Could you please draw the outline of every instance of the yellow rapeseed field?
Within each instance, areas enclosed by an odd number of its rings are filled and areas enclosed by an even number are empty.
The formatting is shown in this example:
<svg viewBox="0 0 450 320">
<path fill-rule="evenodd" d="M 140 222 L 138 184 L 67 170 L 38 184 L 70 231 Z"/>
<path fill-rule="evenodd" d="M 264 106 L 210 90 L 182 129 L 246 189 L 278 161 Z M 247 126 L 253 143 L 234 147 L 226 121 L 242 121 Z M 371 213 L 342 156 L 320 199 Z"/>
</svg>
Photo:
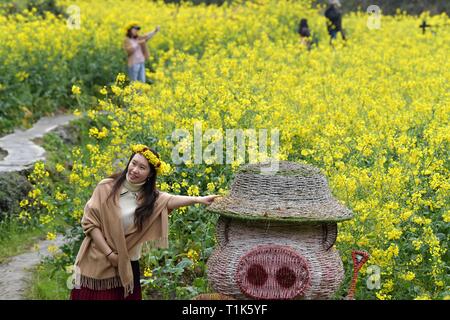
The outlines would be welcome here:
<svg viewBox="0 0 450 320">
<path fill-rule="evenodd" d="M 85 203 L 97 182 L 126 162 L 130 143 L 145 143 L 155 147 L 172 167 L 172 173 L 161 178 L 159 185 L 163 191 L 185 194 L 225 193 L 238 162 L 231 165 L 205 164 L 171 165 L 171 152 L 176 143 L 170 139 L 174 129 L 186 129 L 192 133 L 196 124 L 207 129 L 280 129 L 280 158 L 312 164 L 322 169 L 328 178 L 333 194 L 355 212 L 355 219 L 340 224 L 337 243 L 346 267 L 346 281 L 341 293 L 348 288 L 352 267 L 350 253 L 353 248 L 369 251 L 370 259 L 363 269 L 355 298 L 374 299 L 443 299 L 449 296 L 449 255 L 447 251 L 450 216 L 449 144 L 450 86 L 450 37 L 449 18 L 444 14 L 427 18 L 430 24 L 443 26 L 425 34 L 418 28 L 422 18 L 401 14 L 383 17 L 381 28 L 377 30 L 367 28 L 367 17 L 362 13 L 351 13 L 343 17 L 349 41 L 338 40 L 334 47 L 329 47 L 324 18 L 320 11 L 310 8 L 306 2 L 259 0 L 251 3 L 217 6 L 164 5 L 161 1 L 74 1 L 80 9 L 81 28 L 67 31 L 61 21 L 52 20 L 23 23 L 38 32 L 41 43 L 26 42 L 27 28 L 23 27 L 17 37 L 25 39 L 10 46 L 17 48 L 8 58 L 8 63 L 33 64 L 33 55 L 23 62 L 24 52 L 35 50 L 36 45 L 50 47 L 55 60 L 68 59 L 79 47 L 87 47 L 92 59 L 108 72 L 111 63 L 126 63 L 120 48 L 124 35 L 123 27 L 130 21 L 138 21 L 149 31 L 159 24 L 162 30 L 149 43 L 151 58 L 146 70 L 153 83 L 128 85 L 123 75 L 109 74 L 113 84 L 102 89 L 102 98 L 87 108 L 83 142 L 57 164 L 38 164 L 29 179 L 36 185 L 23 204 L 21 216 L 24 220 L 36 218 L 42 223 L 49 223 L 58 216 L 64 216 L 74 225 L 78 223 Z M 203 268 L 196 276 L 202 278 L 208 246 L 203 245 L 205 232 L 187 231 L 183 222 L 191 219 L 210 219 L 202 210 L 180 210 L 172 216 L 171 240 L 174 244 L 174 257 L 185 257 Z M 311 28 L 319 40 L 319 46 L 309 51 L 300 45 L 296 27 L 301 17 L 307 17 Z M 144 269 L 153 279 L 147 286 L 164 290 L 157 278 L 164 276 L 149 256 Z M 371 290 L 366 286 L 367 268 L 370 264 L 380 267 L 380 287 Z M 49 184 L 52 179 L 59 179 L 58 187 Z M 208 238 L 215 230 L 210 226 Z M 72 1 L 59 1 L 68 6 Z"/>
</svg>

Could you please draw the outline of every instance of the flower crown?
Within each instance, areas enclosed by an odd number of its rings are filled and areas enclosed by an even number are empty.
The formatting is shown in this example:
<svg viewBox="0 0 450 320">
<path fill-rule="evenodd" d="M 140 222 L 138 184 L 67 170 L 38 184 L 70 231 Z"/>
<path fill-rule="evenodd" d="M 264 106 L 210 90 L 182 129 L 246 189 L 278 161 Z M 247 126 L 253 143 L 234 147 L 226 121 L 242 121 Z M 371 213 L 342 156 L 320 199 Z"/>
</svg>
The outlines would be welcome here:
<svg viewBox="0 0 450 320">
<path fill-rule="evenodd" d="M 170 165 L 160 160 L 147 146 L 141 144 L 131 145 L 131 149 L 133 153 L 138 153 L 144 156 L 149 162 L 151 164 L 154 166 L 158 175 L 165 175 L 169 173 L 170 171 Z"/>
<path fill-rule="evenodd" d="M 125 34 L 129 31 L 128 30 L 135 26 L 139 26 L 139 23 L 136 21 L 132 21 L 130 22 L 125 25 L 123 30 Z"/>
</svg>

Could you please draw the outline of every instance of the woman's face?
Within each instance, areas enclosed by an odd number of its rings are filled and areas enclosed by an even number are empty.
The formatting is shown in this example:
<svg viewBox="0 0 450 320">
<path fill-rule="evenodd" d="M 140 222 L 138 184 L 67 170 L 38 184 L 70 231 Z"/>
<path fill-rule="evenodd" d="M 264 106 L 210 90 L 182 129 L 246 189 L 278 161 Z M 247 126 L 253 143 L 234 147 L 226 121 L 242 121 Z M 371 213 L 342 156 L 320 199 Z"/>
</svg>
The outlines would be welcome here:
<svg viewBox="0 0 450 320">
<path fill-rule="evenodd" d="M 131 30 L 131 34 L 134 38 L 135 37 L 138 35 L 138 30 L 136 28 L 132 28 Z"/>
<path fill-rule="evenodd" d="M 150 173 L 150 167 L 147 159 L 142 155 L 138 153 L 134 155 L 129 164 L 127 174 L 128 172 L 128 179 L 133 183 L 141 183 L 143 182 L 149 177 Z"/>
</svg>

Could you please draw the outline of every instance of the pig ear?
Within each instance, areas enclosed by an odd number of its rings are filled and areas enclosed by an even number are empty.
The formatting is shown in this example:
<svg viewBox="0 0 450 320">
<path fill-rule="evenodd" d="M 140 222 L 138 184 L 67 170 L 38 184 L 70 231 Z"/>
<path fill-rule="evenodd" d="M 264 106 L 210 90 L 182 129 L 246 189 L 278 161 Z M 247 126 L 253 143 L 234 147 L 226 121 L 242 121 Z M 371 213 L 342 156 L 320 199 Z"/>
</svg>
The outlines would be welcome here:
<svg viewBox="0 0 450 320">
<path fill-rule="evenodd" d="M 324 223 L 323 225 L 322 223 L 323 236 L 322 243 L 324 250 L 328 250 L 333 246 L 336 241 L 338 229 L 337 228 L 337 223 Z"/>
<path fill-rule="evenodd" d="M 221 216 L 218 221 L 216 228 L 216 234 L 217 244 L 221 247 L 226 246 L 229 240 L 229 229 L 231 221 L 231 219 L 226 217 Z"/>
</svg>

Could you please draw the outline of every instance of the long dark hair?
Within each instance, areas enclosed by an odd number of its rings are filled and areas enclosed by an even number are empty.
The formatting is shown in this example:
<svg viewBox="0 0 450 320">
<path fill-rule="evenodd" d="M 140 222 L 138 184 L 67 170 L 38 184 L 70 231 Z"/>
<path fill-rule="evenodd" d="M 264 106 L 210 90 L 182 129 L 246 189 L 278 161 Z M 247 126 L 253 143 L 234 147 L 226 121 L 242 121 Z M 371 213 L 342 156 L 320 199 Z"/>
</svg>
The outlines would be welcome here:
<svg viewBox="0 0 450 320">
<path fill-rule="evenodd" d="M 299 24 L 298 33 L 303 37 L 309 37 L 310 35 L 307 19 L 302 18 Z"/>
<path fill-rule="evenodd" d="M 137 35 L 135 36 L 132 35 L 131 31 L 134 27 L 135 29 L 135 26 L 132 27 L 127 30 L 126 36 L 131 39 L 135 39 L 139 37 Z M 137 29 L 140 30 L 140 29 L 141 28 Z"/>
<path fill-rule="evenodd" d="M 150 168 L 150 174 L 143 186 L 143 190 L 141 194 L 142 199 L 141 204 L 137 207 L 135 211 L 134 222 L 137 227 L 138 231 L 142 230 L 144 222 L 152 215 L 154 207 L 155 202 L 160 192 L 156 188 L 156 181 L 157 177 L 156 168 L 148 161 Z M 130 157 L 127 164 L 126 168 L 121 172 L 113 174 L 108 178 L 112 178 L 115 180 L 110 194 L 107 199 L 107 202 L 111 197 L 115 202 L 115 196 L 120 190 L 125 180 L 129 165 L 136 153 L 133 153 Z M 147 148 L 152 152 L 159 158 L 160 158 L 159 154 L 155 150 Z"/>
<path fill-rule="evenodd" d="M 299 28 L 300 29 L 305 28 L 309 28 L 308 25 L 307 19 L 302 18 L 300 21 Z"/>
</svg>

